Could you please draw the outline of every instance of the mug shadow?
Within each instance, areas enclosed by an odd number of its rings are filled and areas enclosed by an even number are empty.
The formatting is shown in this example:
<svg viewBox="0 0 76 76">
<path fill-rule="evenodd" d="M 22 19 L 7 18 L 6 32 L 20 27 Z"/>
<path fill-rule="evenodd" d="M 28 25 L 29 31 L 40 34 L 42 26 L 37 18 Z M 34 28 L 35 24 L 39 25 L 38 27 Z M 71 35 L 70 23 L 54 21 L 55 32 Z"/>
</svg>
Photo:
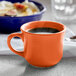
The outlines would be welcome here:
<svg viewBox="0 0 76 76">
<path fill-rule="evenodd" d="M 42 67 L 38 68 L 40 67 L 35 67 L 29 64 L 28 64 L 25 69 L 25 71 L 21 74 L 18 76 L 47 76 L 47 72 L 49 76 L 50 74 L 50 73 L 53 69 L 54 71 L 54 69 L 57 65 L 49 67 L 41 68 Z"/>
</svg>

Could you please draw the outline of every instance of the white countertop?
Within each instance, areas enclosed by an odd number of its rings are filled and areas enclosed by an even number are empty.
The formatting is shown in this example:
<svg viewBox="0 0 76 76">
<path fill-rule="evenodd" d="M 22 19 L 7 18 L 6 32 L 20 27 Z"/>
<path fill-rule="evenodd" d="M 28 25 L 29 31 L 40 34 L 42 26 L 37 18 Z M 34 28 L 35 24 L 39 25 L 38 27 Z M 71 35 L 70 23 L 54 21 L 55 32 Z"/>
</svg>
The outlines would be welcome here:
<svg viewBox="0 0 76 76">
<path fill-rule="evenodd" d="M 37 68 L 33 67 L 26 62 L 25 59 L 21 58 L 23 57 L 17 56 L 0 56 L 0 76 L 76 76 L 76 58 L 65 58 L 60 61 L 61 62 L 56 65 L 52 67 L 46 68 Z"/>
<path fill-rule="evenodd" d="M 40 69 L 42 68 L 37 68 L 33 67 L 26 62 L 25 59 L 19 56 L 9 55 L 10 56 L 4 55 L 1 56 L 0 54 L 0 76 L 76 76 L 76 58 L 75 57 L 71 58 L 64 58 L 56 65 L 52 67 L 46 68 L 44 68 Z M 42 20 L 49 20 L 53 21 L 54 19 L 53 20 L 53 15 L 51 15 L 51 9 L 50 0 L 36 0 L 42 2 L 45 6 L 46 4 L 47 10 L 46 14 L 45 12 L 43 19 L 42 17 Z M 70 26 L 72 25 L 68 25 L 68 27 L 70 27 L 76 34 L 76 30 L 75 32 L 76 29 L 76 26 L 74 25 Z"/>
</svg>

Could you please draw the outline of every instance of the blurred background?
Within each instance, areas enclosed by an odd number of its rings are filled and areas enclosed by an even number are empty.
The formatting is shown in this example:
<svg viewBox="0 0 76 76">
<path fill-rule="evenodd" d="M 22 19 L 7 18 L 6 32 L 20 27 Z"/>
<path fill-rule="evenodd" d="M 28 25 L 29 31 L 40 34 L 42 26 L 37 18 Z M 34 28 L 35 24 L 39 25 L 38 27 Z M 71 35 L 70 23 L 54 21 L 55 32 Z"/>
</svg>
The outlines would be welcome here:
<svg viewBox="0 0 76 76">
<path fill-rule="evenodd" d="M 36 1 L 40 3 L 36 3 L 34 2 L 36 6 L 37 6 L 40 11 L 39 10 L 39 15 L 37 12 L 36 15 L 34 15 L 30 16 L 31 10 L 27 13 L 29 13 L 29 16 L 26 17 L 26 15 L 24 16 L 19 17 L 13 16 L 15 17 L 9 17 L 9 15 L 7 16 L 1 17 L 0 15 L 0 33 L 10 33 L 20 31 L 20 28 L 22 24 L 32 21 L 44 20 L 51 21 L 61 22 L 62 23 L 69 28 L 74 32 L 76 33 L 75 29 L 76 27 L 76 0 L 25 0 L 27 1 Z M 20 1 L 18 2 L 23 2 L 24 0 L 13 0 L 15 1 L 11 0 L 7 0 L 6 1 L 10 1 L 16 3 L 14 2 Z M 3 5 L 0 4 L 0 9 L 2 9 Z M 45 13 L 45 6 L 47 10 L 46 11 Z M 13 11 L 13 12 L 17 13 L 15 11 L 17 10 Z M 0 0 L 1 1 L 5 1 L 5 0 Z M 8 2 L 7 4 L 9 5 Z M 1 15 L 1 11 L 0 13 Z M 6 22 L 6 26 L 5 24 Z"/>
<path fill-rule="evenodd" d="M 20 32 L 20 28 L 22 24 L 32 21 L 44 20 L 45 21 L 54 21 L 59 22 L 63 24 L 67 27 L 71 29 L 67 32 L 66 30 L 66 34 L 68 39 L 73 36 L 76 35 L 76 0 L 29 0 L 31 1 L 32 1 L 35 3 L 35 4 L 39 9 L 40 10 L 39 13 L 29 16 L 14 17 L 6 16 L 0 16 L 0 52 L 1 50 L 4 55 L 3 51 L 8 54 L 9 53 L 5 50 L 9 50 L 8 46 L 7 45 L 7 38 L 10 33 L 16 32 Z M 21 40 L 17 38 L 13 38 L 12 41 L 12 46 L 16 49 L 23 47 Z M 20 1 L 21 2 L 25 0 L 7 0 L 7 1 L 16 2 Z M 72 46 L 74 45 L 70 43 Z M 38 1 L 36 2 L 34 2 L 34 1 Z M 5 0 L 0 0 L 3 1 Z M 73 31 L 74 33 L 71 32 Z M 27 2 L 28 0 L 26 0 Z M 2 32 L 4 33 L 1 33 Z"/>
<path fill-rule="evenodd" d="M 69 27 L 72 31 L 76 33 L 76 0 L 34 0 L 40 2 L 44 4 L 46 6 L 47 10 L 44 14 L 44 15 L 42 19 L 43 20 L 55 21 L 63 23 L 65 26 Z"/>
</svg>

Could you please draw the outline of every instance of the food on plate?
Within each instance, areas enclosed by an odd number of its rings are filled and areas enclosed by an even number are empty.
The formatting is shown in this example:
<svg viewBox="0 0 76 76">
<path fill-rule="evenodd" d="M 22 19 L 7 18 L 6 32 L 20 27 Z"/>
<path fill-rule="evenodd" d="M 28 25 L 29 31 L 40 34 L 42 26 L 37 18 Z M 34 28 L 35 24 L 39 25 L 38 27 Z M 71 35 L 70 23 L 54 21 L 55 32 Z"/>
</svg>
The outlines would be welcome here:
<svg viewBox="0 0 76 76">
<path fill-rule="evenodd" d="M 36 5 L 32 2 L 25 1 L 21 3 L 17 2 L 18 3 L 13 3 L 6 1 L 0 1 L 0 16 L 8 16 L 15 17 L 26 16 L 33 15 L 39 12 L 40 11 Z"/>
</svg>

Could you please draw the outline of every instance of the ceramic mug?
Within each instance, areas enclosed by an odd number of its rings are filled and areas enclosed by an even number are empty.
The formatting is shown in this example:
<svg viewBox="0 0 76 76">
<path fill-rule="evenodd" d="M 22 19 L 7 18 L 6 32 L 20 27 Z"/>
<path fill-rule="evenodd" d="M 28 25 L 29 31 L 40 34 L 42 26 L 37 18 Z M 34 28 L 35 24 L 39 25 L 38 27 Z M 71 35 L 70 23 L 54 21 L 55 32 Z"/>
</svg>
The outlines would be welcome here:
<svg viewBox="0 0 76 76">
<path fill-rule="evenodd" d="M 61 59 L 63 55 L 63 42 L 65 30 L 65 26 L 62 24 L 56 22 L 44 21 L 32 21 L 34 22 L 30 22 L 22 25 L 21 28 L 22 33 L 14 33 L 9 35 L 7 41 L 9 47 L 11 51 L 15 52 L 14 53 L 19 55 L 25 58 L 28 62 L 29 63 L 34 66 L 41 67 L 47 67 L 52 66 L 58 63 Z M 60 31 L 58 33 L 46 34 L 38 34 L 26 32 L 26 30 L 31 29 L 37 28 L 41 28 L 42 27 L 54 28 Z M 10 43 L 10 42 L 13 37 L 17 37 L 16 36 L 21 38 L 24 44 L 24 50 L 22 51 L 20 51 L 13 49 Z"/>
</svg>

